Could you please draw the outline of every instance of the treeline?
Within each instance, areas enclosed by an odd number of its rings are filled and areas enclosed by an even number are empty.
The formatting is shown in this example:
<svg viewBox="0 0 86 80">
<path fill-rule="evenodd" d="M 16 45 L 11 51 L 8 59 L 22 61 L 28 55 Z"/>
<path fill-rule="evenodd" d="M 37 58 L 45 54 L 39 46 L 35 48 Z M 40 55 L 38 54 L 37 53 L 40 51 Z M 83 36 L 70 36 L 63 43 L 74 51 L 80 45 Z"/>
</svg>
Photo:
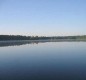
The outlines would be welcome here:
<svg viewBox="0 0 86 80">
<path fill-rule="evenodd" d="M 0 39 L 1 41 L 4 40 L 33 40 L 46 39 L 50 39 L 50 37 L 46 37 L 42 36 L 43 37 L 33 36 L 27 36 L 15 35 L 0 35 Z"/>
<path fill-rule="evenodd" d="M 28 36 L 14 35 L 0 35 L 0 41 L 7 40 L 40 40 L 53 39 L 51 40 L 60 39 L 76 39 L 74 40 L 81 39 L 86 40 L 86 35 L 80 36 L 56 36 L 52 37 L 40 36 L 42 37 L 34 36 Z"/>
</svg>

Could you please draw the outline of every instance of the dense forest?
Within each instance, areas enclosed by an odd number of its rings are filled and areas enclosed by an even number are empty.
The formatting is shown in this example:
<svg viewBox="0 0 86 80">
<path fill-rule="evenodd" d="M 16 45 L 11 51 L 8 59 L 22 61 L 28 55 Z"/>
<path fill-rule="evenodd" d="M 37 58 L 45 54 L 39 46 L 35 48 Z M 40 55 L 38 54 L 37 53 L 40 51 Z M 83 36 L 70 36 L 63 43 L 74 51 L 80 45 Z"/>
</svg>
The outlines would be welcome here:
<svg viewBox="0 0 86 80">
<path fill-rule="evenodd" d="M 52 37 L 40 36 L 42 37 L 34 36 L 28 36 L 14 35 L 0 35 L 0 41 L 7 40 L 45 40 L 49 39 L 53 40 L 64 39 L 68 39 L 81 40 L 86 40 L 86 35 L 78 36 L 56 36 Z"/>
<path fill-rule="evenodd" d="M 27 36 L 15 35 L 0 35 L 0 40 L 33 40 L 46 39 L 50 39 L 50 37 L 44 37 L 32 36 Z"/>
</svg>

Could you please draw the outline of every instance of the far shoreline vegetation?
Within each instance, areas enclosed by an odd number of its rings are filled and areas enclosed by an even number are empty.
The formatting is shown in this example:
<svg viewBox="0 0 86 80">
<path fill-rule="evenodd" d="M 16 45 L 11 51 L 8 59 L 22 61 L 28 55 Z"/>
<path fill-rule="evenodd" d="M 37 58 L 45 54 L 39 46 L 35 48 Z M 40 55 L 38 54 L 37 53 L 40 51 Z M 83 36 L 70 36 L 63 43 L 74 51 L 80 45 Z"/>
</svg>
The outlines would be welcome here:
<svg viewBox="0 0 86 80">
<path fill-rule="evenodd" d="M 62 41 L 67 40 L 82 40 L 86 41 L 86 35 L 72 36 L 54 36 L 50 37 L 42 36 L 38 37 L 40 36 L 29 36 L 15 35 L 0 35 L 0 41 L 4 41 L 13 40 L 64 40 Z"/>
</svg>

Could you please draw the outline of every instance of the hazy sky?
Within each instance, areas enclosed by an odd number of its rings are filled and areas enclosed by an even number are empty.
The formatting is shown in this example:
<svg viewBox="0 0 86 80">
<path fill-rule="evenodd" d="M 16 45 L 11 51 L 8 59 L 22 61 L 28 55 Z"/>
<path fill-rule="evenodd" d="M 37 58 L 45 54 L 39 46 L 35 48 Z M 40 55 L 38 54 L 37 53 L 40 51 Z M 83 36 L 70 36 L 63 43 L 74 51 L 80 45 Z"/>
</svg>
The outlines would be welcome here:
<svg viewBox="0 0 86 80">
<path fill-rule="evenodd" d="M 29 35 L 50 36 L 67 35 L 81 35 L 86 34 L 86 0 L 0 0 L 0 34 L 16 34 L 25 35 Z"/>
</svg>

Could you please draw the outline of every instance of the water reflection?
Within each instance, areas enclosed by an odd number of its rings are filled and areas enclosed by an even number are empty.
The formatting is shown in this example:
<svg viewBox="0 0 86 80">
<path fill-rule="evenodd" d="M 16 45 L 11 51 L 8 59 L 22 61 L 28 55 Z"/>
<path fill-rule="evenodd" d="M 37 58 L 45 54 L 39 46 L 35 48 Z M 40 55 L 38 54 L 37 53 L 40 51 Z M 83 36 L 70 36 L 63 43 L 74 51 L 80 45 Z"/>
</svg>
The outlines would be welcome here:
<svg viewBox="0 0 86 80">
<path fill-rule="evenodd" d="M 29 44 L 36 44 L 41 43 L 45 43 L 45 41 L 0 41 L 0 47 L 4 47 L 13 46 L 19 46 Z"/>
<path fill-rule="evenodd" d="M 27 45 L 23 46 L 15 47 L 0 48 L 0 80 L 86 80 L 86 43 L 84 42 L 53 42 L 43 43 L 45 44 L 39 44 L 40 43 L 40 41 L 32 42 L 34 41 L 22 41 L 18 42 L 14 41 L 15 42 L 12 41 L 8 42 L 0 42 L 3 43 L 6 45 L 5 43 L 9 43 L 10 44 L 9 46 L 17 45 L 30 44 L 32 44 L 29 46 Z M 35 44 L 36 44 L 40 45 L 36 45 Z M 33 44 L 35 46 L 32 45 Z"/>
<path fill-rule="evenodd" d="M 29 44 L 35 44 L 48 42 L 86 42 L 86 41 L 82 40 L 34 40 L 28 41 L 30 40 L 26 40 L 20 41 L 22 40 L 16 41 L 17 40 L 13 41 L 0 41 L 0 47 L 4 47 L 13 46 L 17 46 Z"/>
</svg>

